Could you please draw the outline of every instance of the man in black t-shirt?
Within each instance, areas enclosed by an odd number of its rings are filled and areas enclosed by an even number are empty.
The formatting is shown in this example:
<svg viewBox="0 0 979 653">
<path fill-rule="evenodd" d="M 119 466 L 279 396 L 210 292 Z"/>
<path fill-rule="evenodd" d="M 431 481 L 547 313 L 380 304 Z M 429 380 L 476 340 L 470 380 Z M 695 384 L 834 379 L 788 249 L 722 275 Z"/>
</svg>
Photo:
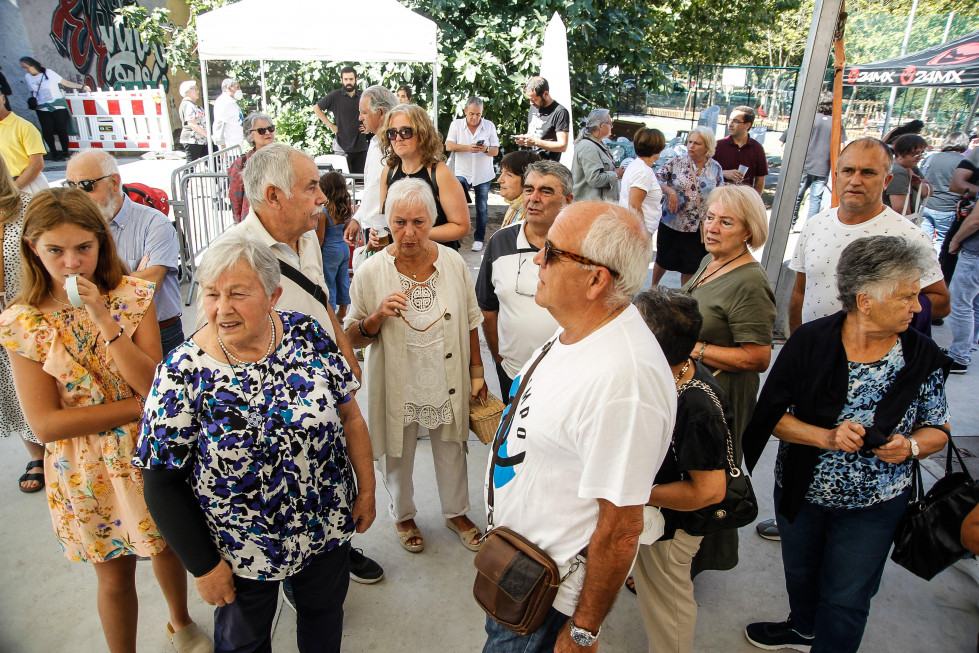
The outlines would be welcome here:
<svg viewBox="0 0 979 653">
<path fill-rule="evenodd" d="M 368 141 L 365 136 L 359 118 L 359 106 L 361 93 L 357 85 L 358 81 L 356 71 L 351 67 L 346 67 L 341 70 L 342 88 L 335 89 L 322 98 L 312 107 L 315 114 L 335 135 L 334 151 L 339 154 L 344 154 L 347 160 L 350 173 L 363 175 L 368 146 Z M 327 110 L 333 114 L 335 122 L 331 121 L 326 114 Z"/>
<path fill-rule="evenodd" d="M 528 133 L 513 137 L 518 145 L 530 147 L 543 159 L 559 161 L 562 153 L 567 150 L 570 130 L 570 115 L 568 110 L 551 98 L 547 80 L 539 76 L 535 76 L 530 79 L 525 87 L 525 94 L 531 104 L 528 119 Z"/>
</svg>

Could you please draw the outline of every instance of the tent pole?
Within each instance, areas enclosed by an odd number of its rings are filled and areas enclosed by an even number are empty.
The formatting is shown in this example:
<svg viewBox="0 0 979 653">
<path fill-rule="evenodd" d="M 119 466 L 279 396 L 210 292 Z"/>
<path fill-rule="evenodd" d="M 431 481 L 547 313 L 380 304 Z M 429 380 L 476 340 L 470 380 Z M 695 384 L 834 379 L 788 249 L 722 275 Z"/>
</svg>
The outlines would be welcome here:
<svg viewBox="0 0 979 653">
<path fill-rule="evenodd" d="M 927 116 L 929 105 L 932 97 L 933 89 L 928 87 L 922 111 L 921 119 L 923 122 L 927 122 Z M 947 42 L 948 37 L 955 13 L 954 11 L 951 11 L 948 18 L 941 43 L 943 44 Z"/>
<path fill-rule="evenodd" d="M 440 73 L 440 69 L 437 50 L 433 70 L 434 70 L 433 77 L 433 123 L 438 131 L 438 78 Z M 435 42 L 438 42 L 438 30 L 436 33 L 437 38 Z"/>
<path fill-rule="evenodd" d="M 900 57 L 906 54 L 913 22 L 918 4 L 918 0 L 913 0 L 900 53 Z M 886 135 L 891 118 L 898 88 L 896 86 L 892 87 L 881 134 Z"/>
<path fill-rule="evenodd" d="M 816 0 L 804 55 L 795 91 L 782 164 L 770 218 L 770 238 L 764 250 L 761 262 L 771 280 L 778 298 L 789 297 L 783 290 L 794 285 L 794 274 L 783 263 L 792 224 L 794 220 L 793 210 L 802 176 L 806 149 L 810 140 L 827 61 L 831 52 L 843 0 Z M 787 306 L 779 306 L 780 318 L 787 313 Z M 787 336 L 787 318 L 784 324 L 778 324 Z"/>
<path fill-rule="evenodd" d="M 260 59 L 260 70 L 262 93 L 262 109 L 263 113 L 268 113 L 267 102 L 267 91 L 266 87 L 265 66 L 265 61 Z"/>
<path fill-rule="evenodd" d="M 207 134 L 208 167 L 212 172 L 215 169 L 213 155 L 213 144 L 211 138 L 211 114 L 208 102 L 209 101 L 207 79 L 207 60 L 201 57 L 200 61 L 201 65 L 201 88 L 203 108 L 205 115 L 205 130 Z"/>
<path fill-rule="evenodd" d="M 970 133 L 972 123 L 979 108 L 979 87 L 976 90 L 976 96 L 974 100 L 969 114 L 963 126 L 963 131 Z"/>
</svg>

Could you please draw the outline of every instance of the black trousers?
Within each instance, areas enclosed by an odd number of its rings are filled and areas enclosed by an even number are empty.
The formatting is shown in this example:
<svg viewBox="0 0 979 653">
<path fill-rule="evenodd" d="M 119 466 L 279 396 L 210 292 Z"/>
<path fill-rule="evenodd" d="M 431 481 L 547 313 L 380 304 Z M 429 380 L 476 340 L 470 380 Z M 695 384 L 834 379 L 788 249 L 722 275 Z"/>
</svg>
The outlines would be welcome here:
<svg viewBox="0 0 979 653">
<path fill-rule="evenodd" d="M 55 142 L 55 135 L 57 135 L 61 145 L 62 154 L 67 155 L 69 152 L 69 143 L 68 126 L 70 118 L 70 112 L 66 109 L 60 109 L 52 111 L 36 111 L 42 130 L 42 136 L 51 155 L 56 155 Z"/>
<path fill-rule="evenodd" d="M 353 174 L 363 174 L 365 166 L 367 151 L 365 151 L 349 153 L 350 152 L 345 152 L 345 156 L 347 160 L 350 173 Z"/>
<path fill-rule="evenodd" d="M 297 609 L 297 643 L 300 653 L 336 653 L 340 651 L 343 617 L 343 605 L 349 585 L 349 541 L 334 550 L 317 555 L 301 570 L 290 578 Z M 271 629 L 277 606 L 280 582 L 248 579 L 235 575 L 234 580 L 236 600 L 225 606 L 216 608 L 214 614 L 214 653 L 271 653 Z"/>
<path fill-rule="evenodd" d="M 186 161 L 191 162 L 204 157 L 207 156 L 207 143 L 203 144 L 184 144 L 184 148 L 187 153 Z"/>
</svg>

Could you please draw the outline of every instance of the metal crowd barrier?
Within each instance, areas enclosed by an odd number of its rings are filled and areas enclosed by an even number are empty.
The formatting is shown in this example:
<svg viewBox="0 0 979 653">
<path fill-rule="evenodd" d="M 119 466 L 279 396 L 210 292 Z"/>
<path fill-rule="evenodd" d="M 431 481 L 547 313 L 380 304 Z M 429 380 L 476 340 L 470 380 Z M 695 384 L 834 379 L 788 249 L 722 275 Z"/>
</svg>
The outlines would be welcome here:
<svg viewBox="0 0 979 653">
<path fill-rule="evenodd" d="M 241 146 L 233 146 L 215 152 L 209 157 L 200 158 L 174 170 L 171 176 L 171 207 L 181 246 L 181 277 L 190 279 L 185 304 L 190 305 L 196 283 L 195 279 L 196 265 L 208 244 L 228 227 L 234 224 L 228 195 L 227 170 L 235 159 L 242 154 Z"/>
<path fill-rule="evenodd" d="M 234 224 L 228 193 L 228 182 L 227 171 L 232 163 L 242 153 L 240 145 L 217 151 L 212 156 L 199 159 L 174 170 L 171 179 L 171 208 L 181 244 L 181 278 L 190 279 L 184 304 L 190 306 L 197 283 L 195 276 L 197 264 L 211 242 Z M 357 181 L 362 183 L 363 175 L 343 173 L 351 193 L 353 206 L 357 204 Z M 321 172 L 333 168 L 330 166 L 320 166 Z"/>
</svg>

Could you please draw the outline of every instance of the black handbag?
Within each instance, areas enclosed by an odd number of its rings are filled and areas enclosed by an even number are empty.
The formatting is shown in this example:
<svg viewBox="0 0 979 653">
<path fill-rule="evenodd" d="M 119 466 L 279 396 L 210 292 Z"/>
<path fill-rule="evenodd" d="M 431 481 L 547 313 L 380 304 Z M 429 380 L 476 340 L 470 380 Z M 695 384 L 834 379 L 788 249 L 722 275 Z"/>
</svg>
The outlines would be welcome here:
<svg viewBox="0 0 979 653">
<path fill-rule="evenodd" d="M 971 553 L 961 545 L 961 530 L 965 517 L 979 502 L 979 486 L 968 471 L 959 451 L 949 437 L 945 474 L 928 492 L 924 493 L 919 460 L 913 461 L 912 484 L 914 495 L 895 532 L 892 560 L 917 576 L 929 580 L 958 560 Z M 952 454 L 953 450 L 958 460 L 962 471 L 952 472 Z"/>
<path fill-rule="evenodd" d="M 751 523 L 757 518 L 758 512 L 757 501 L 749 478 L 735 462 L 732 437 L 729 427 L 726 434 L 727 459 L 727 487 L 725 497 L 721 502 L 693 511 L 677 513 L 683 530 L 692 535 L 706 535 L 724 530 L 739 528 Z M 680 387 L 695 387 L 703 391 L 712 399 L 718 410 L 723 411 L 720 401 L 710 386 L 696 379 L 692 379 Z"/>
<path fill-rule="evenodd" d="M 38 86 L 28 99 L 27 103 L 29 110 L 36 110 L 38 106 L 38 102 L 36 96 L 40 92 L 40 87 L 47 78 L 45 70 L 41 80 L 39 81 Z"/>
</svg>

